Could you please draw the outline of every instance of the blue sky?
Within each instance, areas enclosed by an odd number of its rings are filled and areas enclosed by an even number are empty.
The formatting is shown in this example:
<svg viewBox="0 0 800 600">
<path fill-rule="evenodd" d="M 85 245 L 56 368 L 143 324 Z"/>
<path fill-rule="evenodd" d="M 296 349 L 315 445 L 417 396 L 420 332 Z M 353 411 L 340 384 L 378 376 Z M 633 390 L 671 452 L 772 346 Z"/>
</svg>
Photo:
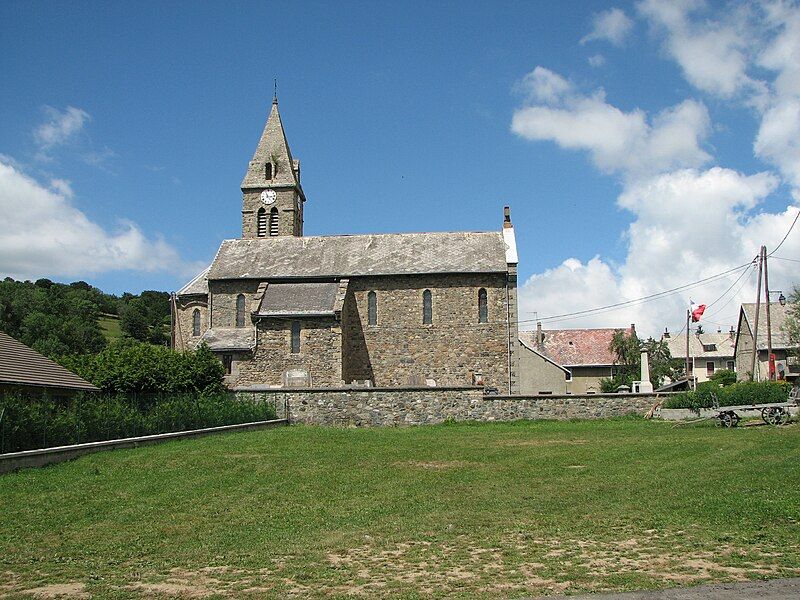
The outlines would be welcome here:
<svg viewBox="0 0 800 600">
<path fill-rule="evenodd" d="M 775 246 L 792 222 L 800 177 L 800 155 L 791 139 L 800 87 L 793 32 L 800 32 L 800 17 L 794 4 L 606 2 L 378 3 L 69 3 L 8 1 L 0 4 L 0 175 L 0 207 L 10 223 L 0 227 L 0 274 L 31 278 L 84 279 L 109 292 L 176 289 L 213 256 L 221 239 L 240 236 L 240 183 L 267 115 L 276 76 L 282 117 L 293 154 L 301 160 L 306 202 L 305 234 L 498 229 L 504 204 L 511 204 L 519 248 L 523 318 L 551 316 L 632 299 L 706 277 L 747 262 L 760 243 Z M 657 302 L 573 320 L 551 321 L 550 326 L 616 326 L 636 321 L 651 331 L 680 326 L 680 315 L 690 293 L 709 304 L 736 280 L 741 272 Z M 717 319 L 720 326 L 732 324 L 738 302 L 754 295 L 754 278 L 746 278 L 717 304 L 733 299 Z M 771 261 L 773 289 L 791 289 L 795 262 Z M 800 259 L 800 235 L 793 235 L 782 248 L 783 257 Z M 686 201 L 696 193 L 700 207 Z"/>
</svg>

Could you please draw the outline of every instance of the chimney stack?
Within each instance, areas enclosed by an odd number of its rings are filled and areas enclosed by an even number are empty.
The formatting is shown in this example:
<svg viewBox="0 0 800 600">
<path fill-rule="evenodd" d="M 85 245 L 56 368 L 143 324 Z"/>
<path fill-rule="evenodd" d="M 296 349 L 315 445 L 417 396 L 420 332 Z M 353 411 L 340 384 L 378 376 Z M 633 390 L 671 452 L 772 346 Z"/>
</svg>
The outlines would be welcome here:
<svg viewBox="0 0 800 600">
<path fill-rule="evenodd" d="M 536 345 L 538 350 L 542 350 L 543 343 L 544 337 L 543 335 L 541 321 L 537 322 L 536 339 L 535 337 Z"/>
<path fill-rule="evenodd" d="M 670 334 L 667 327 L 665 327 L 665 330 L 663 336 L 664 339 L 668 339 L 670 338 Z"/>
<path fill-rule="evenodd" d="M 506 228 L 512 228 L 513 226 L 511 221 L 510 212 L 510 207 L 505 205 L 504 210 L 504 218 L 503 227 Z"/>
</svg>

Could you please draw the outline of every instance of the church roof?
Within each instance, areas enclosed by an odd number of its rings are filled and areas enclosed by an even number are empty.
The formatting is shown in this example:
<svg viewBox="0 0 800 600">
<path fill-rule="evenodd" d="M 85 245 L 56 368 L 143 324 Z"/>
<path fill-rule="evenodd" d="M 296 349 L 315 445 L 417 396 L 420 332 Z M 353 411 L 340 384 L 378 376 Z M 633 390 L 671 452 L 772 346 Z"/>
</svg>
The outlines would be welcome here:
<svg viewBox="0 0 800 600">
<path fill-rule="evenodd" d="M 202 341 L 206 343 L 211 350 L 217 351 L 248 350 L 252 349 L 254 345 L 252 327 L 243 327 L 239 328 L 215 328 L 209 329 L 202 335 Z"/>
<path fill-rule="evenodd" d="M 272 283 L 268 285 L 261 302 L 256 315 L 265 317 L 294 316 L 319 316 L 334 315 L 337 296 L 339 289 L 339 283 L 328 283 L 307 282 L 305 283 Z"/>
<path fill-rule="evenodd" d="M 47 358 L 3 332 L 0 332 L 0 383 L 8 385 L 31 386 L 47 388 L 90 391 L 99 391 L 98 388 L 62 366 Z"/>
<path fill-rule="evenodd" d="M 208 272 L 211 266 L 207 267 L 188 283 L 180 289 L 177 293 L 178 296 L 192 295 L 208 295 Z"/>
<path fill-rule="evenodd" d="M 446 273 L 475 273 L 508 272 L 507 253 L 512 254 L 500 231 L 494 232 L 458 232 L 381 234 L 307 237 L 282 236 L 261 238 L 224 240 L 209 270 L 208 280 L 239 279 L 278 279 Z"/>
</svg>

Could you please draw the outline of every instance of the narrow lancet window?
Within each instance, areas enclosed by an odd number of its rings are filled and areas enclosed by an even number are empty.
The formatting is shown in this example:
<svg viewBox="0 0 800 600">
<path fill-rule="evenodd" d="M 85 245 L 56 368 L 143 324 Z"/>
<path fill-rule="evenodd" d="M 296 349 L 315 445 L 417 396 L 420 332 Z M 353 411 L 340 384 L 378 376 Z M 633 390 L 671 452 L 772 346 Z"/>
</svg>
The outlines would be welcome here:
<svg viewBox="0 0 800 600">
<path fill-rule="evenodd" d="M 245 327 L 245 305 L 246 303 L 244 294 L 238 294 L 236 302 L 236 327 Z"/>
<path fill-rule="evenodd" d="M 370 291 L 368 294 L 368 325 L 377 325 L 377 297 L 375 291 Z"/>
<path fill-rule="evenodd" d="M 291 325 L 291 353 L 296 354 L 300 352 L 300 335 L 301 329 L 300 322 L 294 320 Z"/>
<path fill-rule="evenodd" d="M 265 178 L 270 181 L 273 177 L 273 166 L 271 162 L 269 162 L 265 164 Z"/>
<path fill-rule="evenodd" d="M 279 232 L 278 225 L 278 212 L 277 208 L 273 208 L 270 212 L 269 221 L 269 236 L 278 236 Z"/>
<path fill-rule="evenodd" d="M 478 311 L 479 323 L 488 323 L 488 308 L 487 293 L 486 289 L 482 288 L 478 290 Z"/>
<path fill-rule="evenodd" d="M 266 212 L 264 208 L 259 208 L 257 215 L 257 233 L 258 237 L 266 237 L 267 233 L 267 217 Z"/>
<path fill-rule="evenodd" d="M 423 324 L 432 324 L 432 298 L 430 290 L 425 289 L 423 293 Z"/>
<path fill-rule="evenodd" d="M 196 337 L 200 336 L 201 322 L 201 317 L 199 309 L 194 309 L 192 317 L 192 328 L 193 336 Z"/>
</svg>

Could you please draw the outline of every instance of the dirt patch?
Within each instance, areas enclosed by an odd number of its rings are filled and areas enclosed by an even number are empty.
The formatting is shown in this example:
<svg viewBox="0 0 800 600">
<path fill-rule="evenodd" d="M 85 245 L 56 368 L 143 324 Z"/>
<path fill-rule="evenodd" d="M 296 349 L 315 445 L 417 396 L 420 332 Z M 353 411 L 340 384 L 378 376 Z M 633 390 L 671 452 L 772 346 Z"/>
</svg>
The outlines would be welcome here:
<svg viewBox="0 0 800 600">
<path fill-rule="evenodd" d="M 58 598 L 89 598 L 90 594 L 86 592 L 86 588 L 85 584 L 78 582 L 68 582 L 70 583 L 54 584 L 19 591 L 23 594 L 31 595 L 37 598 L 49 599 Z"/>
</svg>

